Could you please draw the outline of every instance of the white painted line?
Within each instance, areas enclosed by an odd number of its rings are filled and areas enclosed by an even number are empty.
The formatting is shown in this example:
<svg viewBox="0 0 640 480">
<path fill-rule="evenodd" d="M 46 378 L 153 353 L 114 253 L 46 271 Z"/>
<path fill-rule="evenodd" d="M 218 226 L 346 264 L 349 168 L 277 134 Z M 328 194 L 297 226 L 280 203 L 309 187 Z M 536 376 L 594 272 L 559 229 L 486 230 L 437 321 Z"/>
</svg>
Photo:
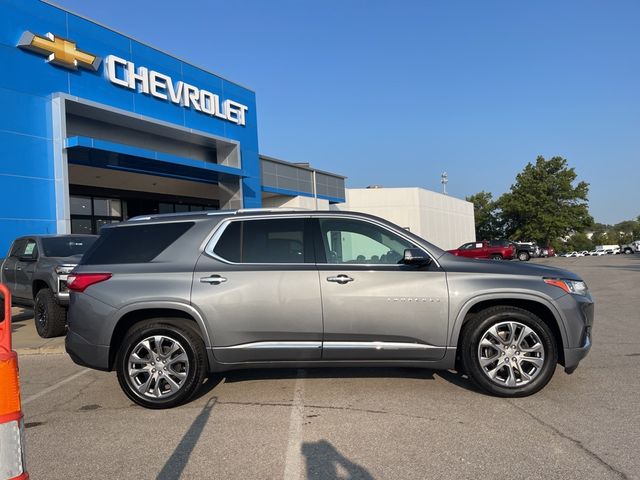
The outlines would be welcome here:
<svg viewBox="0 0 640 480">
<path fill-rule="evenodd" d="M 302 441 L 302 432 L 304 417 L 304 385 L 303 381 L 304 371 L 299 369 L 294 387 L 294 394 L 289 426 L 288 441 L 285 463 L 284 480 L 300 480 L 302 472 L 302 457 L 301 453 Z"/>
<path fill-rule="evenodd" d="M 77 378 L 91 371 L 90 369 L 84 369 L 62 380 L 51 386 L 46 388 L 38 393 L 31 396 L 22 401 L 22 405 L 25 405 L 36 400 L 49 393 L 55 390 L 65 384 L 72 381 Z"/>
</svg>

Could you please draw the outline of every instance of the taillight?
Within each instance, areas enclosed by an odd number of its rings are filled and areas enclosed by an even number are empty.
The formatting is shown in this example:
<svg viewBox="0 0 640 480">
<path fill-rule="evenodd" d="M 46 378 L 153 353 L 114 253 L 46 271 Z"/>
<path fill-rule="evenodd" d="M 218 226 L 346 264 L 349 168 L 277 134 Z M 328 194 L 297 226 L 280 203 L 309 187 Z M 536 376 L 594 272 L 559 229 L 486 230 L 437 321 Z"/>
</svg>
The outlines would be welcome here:
<svg viewBox="0 0 640 480">
<path fill-rule="evenodd" d="M 82 292 L 88 287 L 97 283 L 105 281 L 112 277 L 112 273 L 77 273 L 73 274 L 70 274 L 67 279 L 67 288 L 72 291 L 77 292 Z"/>
</svg>

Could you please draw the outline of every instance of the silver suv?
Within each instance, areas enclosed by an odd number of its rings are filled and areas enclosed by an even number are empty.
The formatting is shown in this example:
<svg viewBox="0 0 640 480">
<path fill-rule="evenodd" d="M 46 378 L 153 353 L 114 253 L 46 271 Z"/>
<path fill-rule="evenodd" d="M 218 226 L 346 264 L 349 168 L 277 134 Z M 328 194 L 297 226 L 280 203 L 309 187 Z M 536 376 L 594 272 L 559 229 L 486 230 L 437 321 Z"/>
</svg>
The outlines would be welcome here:
<svg viewBox="0 0 640 480">
<path fill-rule="evenodd" d="M 590 349 L 594 304 L 584 282 L 572 272 L 537 265 L 458 258 L 397 226 L 373 216 L 343 212 L 240 210 L 142 217 L 104 228 L 100 237 L 67 280 L 71 295 L 66 348 L 75 363 L 107 371 L 115 369 L 122 389 L 134 402 L 149 408 L 170 408 L 191 398 L 208 373 L 251 367 L 400 366 L 464 370 L 482 389 L 502 397 L 526 396 L 539 391 L 550 379 L 558 362 L 570 374 Z"/>
</svg>

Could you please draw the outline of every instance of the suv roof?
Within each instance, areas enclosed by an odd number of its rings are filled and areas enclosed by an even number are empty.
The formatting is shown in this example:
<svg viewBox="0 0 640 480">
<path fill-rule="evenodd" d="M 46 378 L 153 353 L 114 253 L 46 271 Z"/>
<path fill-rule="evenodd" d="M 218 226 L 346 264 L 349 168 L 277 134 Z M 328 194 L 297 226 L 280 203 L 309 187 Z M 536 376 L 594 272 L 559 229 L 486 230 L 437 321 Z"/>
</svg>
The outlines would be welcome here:
<svg viewBox="0 0 640 480">
<path fill-rule="evenodd" d="M 219 210 L 171 213 L 159 214 L 143 215 L 130 218 L 128 221 L 136 221 L 172 219 L 183 217 L 194 218 L 217 216 L 232 216 L 245 214 L 274 213 L 288 213 L 297 212 L 295 213 L 306 212 L 312 213 L 316 211 L 299 208 L 249 208 L 247 209 L 237 209 Z"/>
</svg>

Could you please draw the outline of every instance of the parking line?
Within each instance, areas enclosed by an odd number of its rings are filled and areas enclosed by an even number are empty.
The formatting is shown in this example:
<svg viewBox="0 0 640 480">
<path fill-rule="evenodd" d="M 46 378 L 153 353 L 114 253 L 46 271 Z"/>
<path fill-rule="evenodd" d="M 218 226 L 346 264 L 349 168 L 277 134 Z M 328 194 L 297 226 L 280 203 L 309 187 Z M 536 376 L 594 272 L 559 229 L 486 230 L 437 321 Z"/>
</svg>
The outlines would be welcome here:
<svg viewBox="0 0 640 480">
<path fill-rule="evenodd" d="M 91 371 L 90 369 L 85 369 L 81 371 L 74 374 L 39 392 L 27 398 L 22 401 L 22 405 L 25 405 L 55 390 L 65 384 Z"/>
<path fill-rule="evenodd" d="M 284 476 L 284 480 L 299 480 L 301 477 L 301 459 L 302 431 L 304 416 L 304 382 L 303 384 L 304 371 L 300 369 L 297 373 L 297 377 L 294 387 L 294 394 L 289 426 Z"/>
</svg>

